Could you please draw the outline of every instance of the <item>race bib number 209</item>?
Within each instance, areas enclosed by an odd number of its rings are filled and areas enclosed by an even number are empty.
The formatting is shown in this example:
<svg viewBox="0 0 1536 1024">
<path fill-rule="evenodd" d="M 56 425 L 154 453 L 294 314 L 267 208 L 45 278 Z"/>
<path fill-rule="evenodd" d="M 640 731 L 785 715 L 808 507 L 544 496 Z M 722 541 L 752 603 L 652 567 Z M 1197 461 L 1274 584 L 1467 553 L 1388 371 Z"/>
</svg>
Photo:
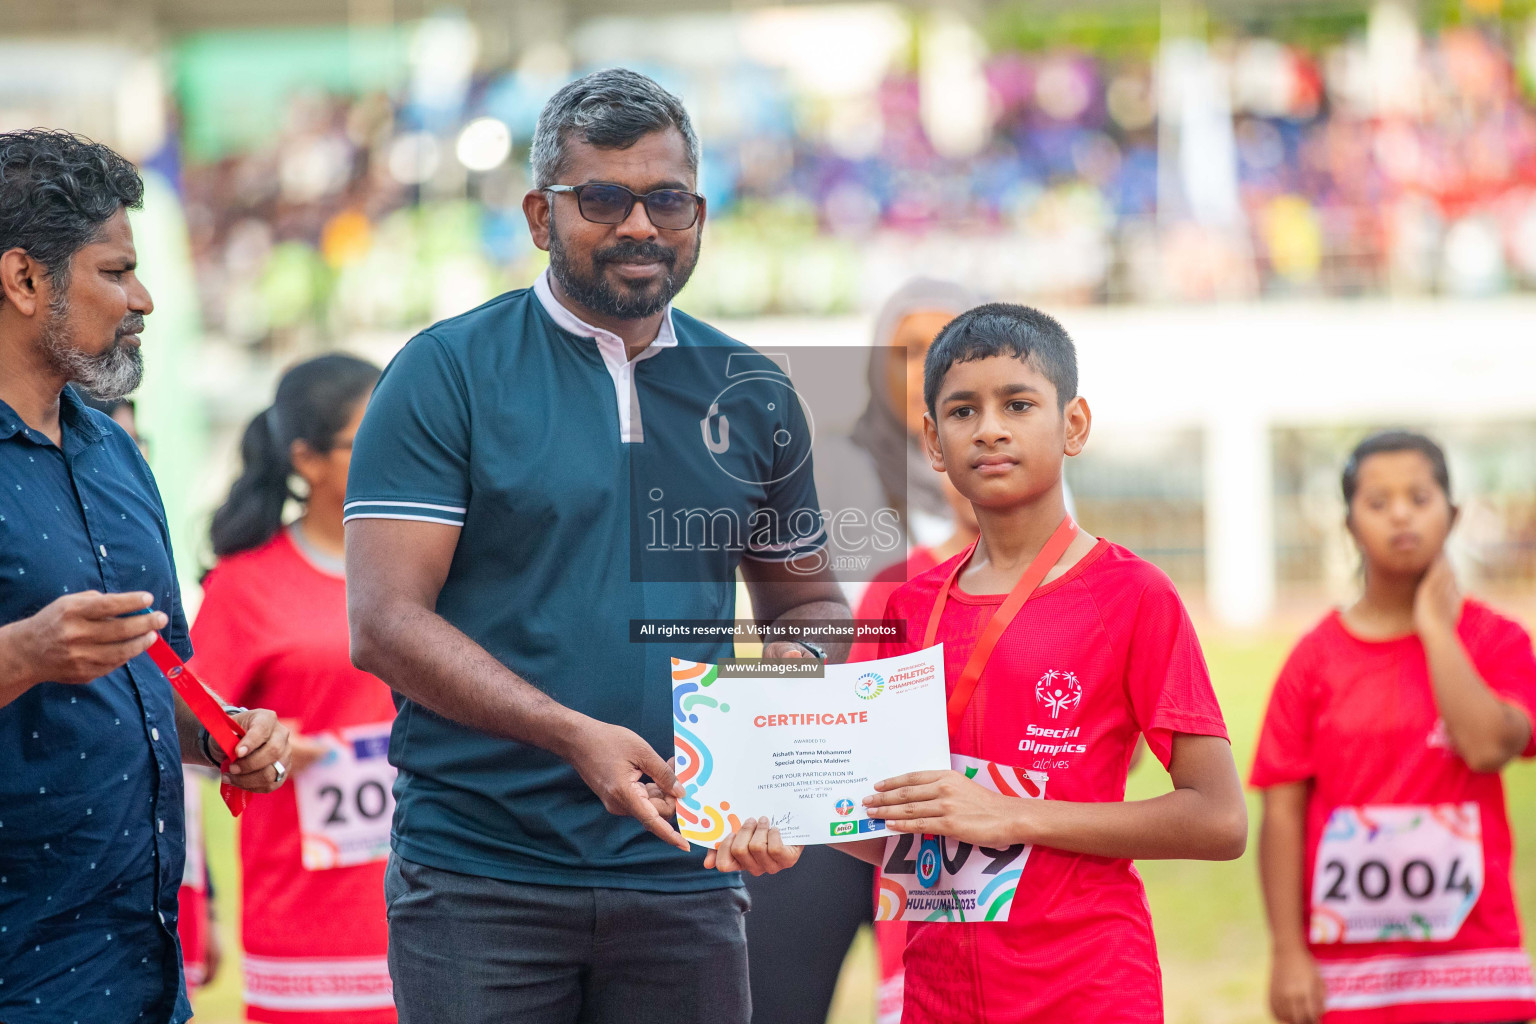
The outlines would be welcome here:
<svg viewBox="0 0 1536 1024">
<path fill-rule="evenodd" d="M 1479 805 L 1469 802 L 1460 804 L 1338 807 L 1332 812 L 1319 845 L 1314 871 L 1309 939 L 1313 944 L 1397 941 L 1447 941 L 1455 936 L 1481 894 L 1485 875 Z"/>
<path fill-rule="evenodd" d="M 1033 847 L 1021 844 L 1000 849 L 977 847 L 948 836 L 926 837 L 905 833 L 888 837 L 882 861 L 875 919 L 955 923 L 1008 921 L 1018 883 Z M 1047 775 L 952 753 L 951 767 L 989 790 L 1021 799 L 1043 799 Z"/>
</svg>

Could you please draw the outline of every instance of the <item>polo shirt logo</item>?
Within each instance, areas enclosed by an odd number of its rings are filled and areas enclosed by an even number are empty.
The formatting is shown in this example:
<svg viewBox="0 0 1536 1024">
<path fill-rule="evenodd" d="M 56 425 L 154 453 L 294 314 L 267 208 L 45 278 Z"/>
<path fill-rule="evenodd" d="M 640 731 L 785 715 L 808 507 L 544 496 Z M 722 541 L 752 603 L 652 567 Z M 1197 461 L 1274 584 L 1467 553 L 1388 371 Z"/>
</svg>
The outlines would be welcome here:
<svg viewBox="0 0 1536 1024">
<path fill-rule="evenodd" d="M 716 466 L 735 481 L 752 486 L 766 486 L 782 482 L 805 466 L 811 455 L 815 424 L 810 409 L 792 385 L 787 354 L 728 353 L 725 370 L 726 384 L 710 403 L 706 414 L 699 422 L 702 440 Z M 739 424 L 746 424 L 748 444 L 734 457 L 724 458 L 732 452 L 731 421 L 734 415 Z M 755 427 L 758 431 L 772 430 L 771 436 L 751 436 Z"/>
<path fill-rule="evenodd" d="M 719 415 L 718 402 L 711 404 L 707 414 L 700 422 L 704 443 L 708 450 L 714 454 L 725 454 L 729 449 L 729 436 L 730 426 L 728 418 L 720 416 L 718 425 L 719 433 L 718 440 L 714 437 L 712 420 Z"/>
</svg>

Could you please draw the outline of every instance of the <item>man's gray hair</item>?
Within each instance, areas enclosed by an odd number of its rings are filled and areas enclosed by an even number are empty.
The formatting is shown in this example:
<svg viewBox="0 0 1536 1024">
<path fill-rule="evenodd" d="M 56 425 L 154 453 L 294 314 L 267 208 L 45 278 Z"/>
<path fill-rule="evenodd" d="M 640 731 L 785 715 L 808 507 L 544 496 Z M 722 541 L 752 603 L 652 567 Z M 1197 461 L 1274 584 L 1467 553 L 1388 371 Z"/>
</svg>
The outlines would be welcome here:
<svg viewBox="0 0 1536 1024">
<path fill-rule="evenodd" d="M 602 148 L 626 149 L 647 134 L 669 128 L 677 128 L 684 140 L 690 169 L 697 174 L 700 147 L 690 119 L 680 100 L 647 76 L 623 68 L 595 71 L 564 86 L 549 99 L 540 114 L 529 155 L 535 189 L 561 183 L 558 179 L 564 171 L 566 141 L 574 133 L 588 144 Z"/>
</svg>

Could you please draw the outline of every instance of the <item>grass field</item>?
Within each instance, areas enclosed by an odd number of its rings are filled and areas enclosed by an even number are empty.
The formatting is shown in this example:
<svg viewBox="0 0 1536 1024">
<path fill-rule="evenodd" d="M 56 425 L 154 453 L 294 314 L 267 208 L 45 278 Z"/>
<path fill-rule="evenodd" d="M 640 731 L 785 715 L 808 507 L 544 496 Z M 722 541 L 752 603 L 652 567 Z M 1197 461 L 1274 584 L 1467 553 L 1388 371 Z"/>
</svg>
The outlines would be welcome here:
<svg viewBox="0 0 1536 1024">
<path fill-rule="evenodd" d="M 1140 864 L 1154 917 L 1165 981 L 1167 1020 L 1172 1024 L 1256 1024 L 1270 1019 L 1263 1004 L 1267 966 L 1267 941 L 1257 885 L 1254 842 L 1251 837 L 1247 855 L 1232 863 L 1148 862 Z M 1267 693 L 1292 636 L 1255 639 L 1207 638 L 1205 649 L 1232 738 L 1240 771 L 1246 772 Z M 194 999 L 199 1024 L 237 1024 L 241 1022 L 237 957 L 238 905 L 232 821 L 212 794 L 205 794 L 212 868 L 219 891 L 227 960 L 218 980 Z M 1528 840 L 1516 853 L 1516 886 L 1529 936 L 1536 919 L 1536 855 L 1531 852 L 1529 829 L 1536 823 L 1536 764 L 1521 762 L 1506 771 L 1510 814 L 1518 840 Z M 848 957 L 828 1024 L 870 1024 L 873 1020 L 874 950 L 866 934 L 861 936 Z M 1130 798 L 1148 797 L 1168 789 L 1167 776 L 1153 758 L 1147 757 L 1131 779 Z M 1250 834 L 1256 835 L 1258 808 L 1250 799 Z"/>
</svg>

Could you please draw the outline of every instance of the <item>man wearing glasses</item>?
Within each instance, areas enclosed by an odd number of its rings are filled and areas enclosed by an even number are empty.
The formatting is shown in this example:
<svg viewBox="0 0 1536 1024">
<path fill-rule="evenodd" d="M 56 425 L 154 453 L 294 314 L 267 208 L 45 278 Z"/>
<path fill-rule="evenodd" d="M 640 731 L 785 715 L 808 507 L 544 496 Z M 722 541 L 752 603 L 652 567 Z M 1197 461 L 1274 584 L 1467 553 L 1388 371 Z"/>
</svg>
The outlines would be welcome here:
<svg viewBox="0 0 1536 1024">
<path fill-rule="evenodd" d="M 532 148 L 533 185 L 523 204 L 534 242 L 550 252 L 550 269 L 533 284 L 424 331 L 405 346 L 380 381 L 355 442 L 346 510 L 348 595 L 353 661 L 392 685 L 400 708 L 389 755 L 400 770 L 386 893 L 395 999 L 402 1023 L 745 1024 L 750 1015 L 743 920 L 748 901 L 736 878 L 707 871 L 671 822 L 682 790 L 673 774 L 670 657 L 712 662 L 733 653 L 728 637 L 634 643 L 632 621 L 735 618 L 735 571 L 740 568 L 759 620 L 847 619 L 848 609 L 820 554 L 825 543 L 808 454 L 809 420 L 773 363 L 669 305 L 697 262 L 705 202 L 697 192 L 698 142 L 681 102 L 642 74 L 609 69 L 566 85 L 543 108 Z M 845 656 L 843 644 L 827 651 L 784 642 L 768 645 L 769 656 Z M 725 403 L 742 380 L 763 381 L 768 401 Z"/>
</svg>

